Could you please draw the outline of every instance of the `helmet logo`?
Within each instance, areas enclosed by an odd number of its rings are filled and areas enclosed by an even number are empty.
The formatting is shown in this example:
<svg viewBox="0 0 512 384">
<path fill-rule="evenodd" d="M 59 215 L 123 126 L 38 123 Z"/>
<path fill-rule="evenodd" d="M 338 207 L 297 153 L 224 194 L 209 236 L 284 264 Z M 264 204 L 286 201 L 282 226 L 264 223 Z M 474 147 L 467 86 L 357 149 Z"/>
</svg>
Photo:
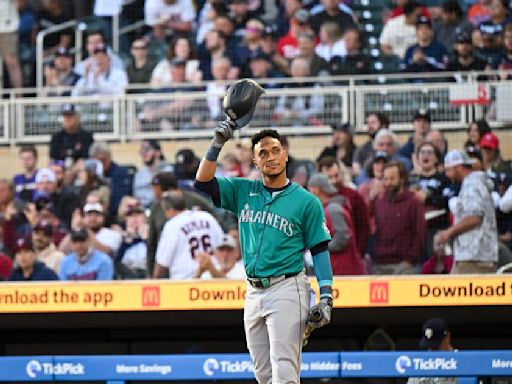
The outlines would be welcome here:
<svg viewBox="0 0 512 384">
<path fill-rule="evenodd" d="M 237 115 L 236 114 L 232 109 L 228 109 L 226 112 L 232 120 L 236 120 L 237 119 Z"/>
</svg>

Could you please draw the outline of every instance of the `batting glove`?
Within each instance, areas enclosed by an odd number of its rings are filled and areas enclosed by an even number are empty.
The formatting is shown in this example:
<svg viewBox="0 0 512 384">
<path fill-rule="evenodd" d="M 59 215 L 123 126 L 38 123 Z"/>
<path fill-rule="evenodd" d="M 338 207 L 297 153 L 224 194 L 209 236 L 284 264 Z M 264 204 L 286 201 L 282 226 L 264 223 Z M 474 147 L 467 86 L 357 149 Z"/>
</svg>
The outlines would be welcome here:
<svg viewBox="0 0 512 384">
<path fill-rule="evenodd" d="M 225 143 L 233 137 L 233 131 L 237 124 L 233 121 L 229 119 L 222 121 L 218 122 L 214 131 L 214 135 L 212 141 L 212 146 L 220 149 Z"/>
<path fill-rule="evenodd" d="M 330 323 L 332 307 L 332 299 L 324 297 L 320 299 L 319 303 L 310 308 L 308 320 L 308 326 L 312 328 L 320 328 Z"/>
</svg>

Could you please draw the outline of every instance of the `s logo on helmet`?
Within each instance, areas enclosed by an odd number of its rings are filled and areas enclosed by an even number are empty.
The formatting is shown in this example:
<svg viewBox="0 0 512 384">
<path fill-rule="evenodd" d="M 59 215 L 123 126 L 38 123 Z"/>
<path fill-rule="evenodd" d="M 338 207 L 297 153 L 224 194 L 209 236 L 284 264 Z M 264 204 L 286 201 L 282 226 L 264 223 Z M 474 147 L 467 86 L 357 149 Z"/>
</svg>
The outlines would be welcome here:
<svg viewBox="0 0 512 384">
<path fill-rule="evenodd" d="M 32 360 L 28 362 L 26 366 L 26 371 L 27 375 L 31 378 L 36 378 L 37 374 L 41 372 L 42 371 L 42 367 L 40 363 L 36 360 Z"/>
<path fill-rule="evenodd" d="M 412 366 L 412 362 L 410 358 L 407 356 L 403 355 L 398 357 L 395 363 L 395 367 L 398 373 L 403 374 L 406 372 L 407 368 L 409 368 Z"/>
<path fill-rule="evenodd" d="M 216 359 L 212 358 L 208 358 L 204 363 L 203 365 L 203 369 L 204 373 L 208 376 L 210 376 L 214 375 L 215 371 L 219 369 L 220 367 L 219 363 Z"/>
</svg>

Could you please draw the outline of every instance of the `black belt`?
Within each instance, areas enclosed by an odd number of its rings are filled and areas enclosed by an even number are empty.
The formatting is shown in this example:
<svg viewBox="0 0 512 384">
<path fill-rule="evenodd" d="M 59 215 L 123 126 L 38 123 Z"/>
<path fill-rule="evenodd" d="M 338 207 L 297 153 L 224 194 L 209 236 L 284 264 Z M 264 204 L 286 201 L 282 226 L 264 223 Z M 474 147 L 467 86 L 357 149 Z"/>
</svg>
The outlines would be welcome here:
<svg viewBox="0 0 512 384">
<path fill-rule="evenodd" d="M 248 277 L 247 280 L 252 287 L 259 289 L 265 289 L 271 286 L 288 278 L 293 277 L 297 275 L 302 271 L 283 275 L 275 277 L 271 277 L 255 278 Z"/>
</svg>

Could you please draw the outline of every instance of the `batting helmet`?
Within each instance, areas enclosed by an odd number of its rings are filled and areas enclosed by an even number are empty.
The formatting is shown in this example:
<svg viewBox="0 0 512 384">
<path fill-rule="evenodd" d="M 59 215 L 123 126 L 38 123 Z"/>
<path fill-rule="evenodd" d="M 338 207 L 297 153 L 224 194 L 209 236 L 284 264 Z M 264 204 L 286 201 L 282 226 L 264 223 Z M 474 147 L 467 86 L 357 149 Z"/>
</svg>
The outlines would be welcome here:
<svg viewBox="0 0 512 384">
<path fill-rule="evenodd" d="M 243 128 L 249 124 L 253 116 L 258 99 L 265 91 L 258 83 L 251 79 L 242 79 L 232 84 L 228 89 L 223 101 L 223 108 L 225 112 L 236 124 L 236 129 Z"/>
</svg>

